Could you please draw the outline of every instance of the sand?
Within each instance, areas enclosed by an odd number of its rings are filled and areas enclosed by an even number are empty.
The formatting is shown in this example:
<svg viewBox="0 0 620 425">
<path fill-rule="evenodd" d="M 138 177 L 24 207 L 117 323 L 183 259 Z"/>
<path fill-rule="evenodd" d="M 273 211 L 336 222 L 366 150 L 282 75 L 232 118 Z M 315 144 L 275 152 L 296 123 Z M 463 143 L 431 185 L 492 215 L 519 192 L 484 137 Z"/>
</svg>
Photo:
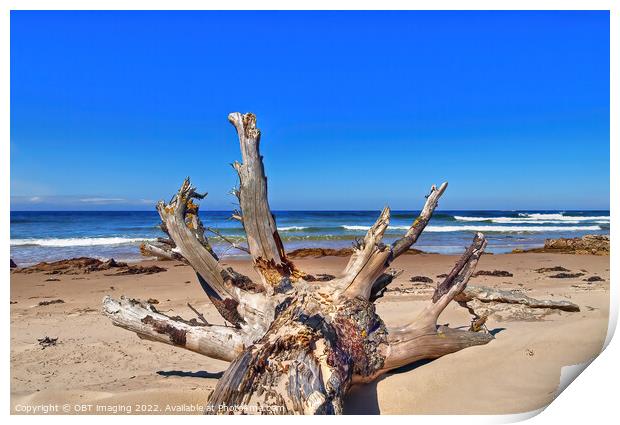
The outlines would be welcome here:
<svg viewBox="0 0 620 425">
<path fill-rule="evenodd" d="M 153 275 L 107 276 L 102 272 L 80 275 L 11 274 L 11 412 L 22 413 L 34 408 L 52 413 L 198 413 L 228 364 L 178 348 L 140 339 L 134 334 L 114 326 L 100 312 L 101 300 L 105 294 L 158 299 L 158 309 L 168 314 L 179 314 L 186 318 L 196 317 L 187 306 L 188 302 L 201 311 L 211 323 L 223 323 L 200 288 L 190 267 L 171 262 L 143 262 L 165 267 L 167 271 Z M 496 333 L 496 339 L 487 345 L 469 348 L 433 361 L 409 366 L 384 376 L 374 383 L 353 387 L 345 403 L 345 412 L 353 414 L 501 414 L 525 412 L 543 407 L 553 400 L 559 383 L 561 367 L 588 361 L 600 352 L 606 334 L 609 309 L 609 256 L 529 254 L 483 255 L 477 270 L 508 270 L 514 277 L 479 276 L 472 279 L 469 284 L 524 290 L 528 296 L 575 302 L 582 310 L 576 313 L 554 312 L 532 321 L 499 320 L 493 316 L 487 322 L 488 328 Z M 438 282 L 437 275 L 448 272 L 455 260 L 455 256 L 425 254 L 400 257 L 393 266 L 406 270 L 391 286 L 407 291 L 391 291 L 377 302 L 378 312 L 389 326 L 411 321 L 429 300 L 432 290 L 409 282 L 411 276 L 424 275 Z M 318 259 L 295 260 L 302 269 L 315 273 L 337 274 L 347 262 L 346 258 L 326 257 Z M 466 311 L 453 302 L 438 320 L 454 326 L 468 325 L 470 317 Z M 586 270 L 584 277 L 552 280 L 551 273 L 536 273 L 535 268 L 562 266 L 574 272 Z M 254 275 L 247 260 L 225 261 L 244 274 Z M 57 345 L 42 349 L 37 340 L 46 336 L 58 339 Z M 587 284 L 582 278 L 599 275 L 604 281 Z M 64 303 L 39 306 L 40 301 L 62 299 Z M 51 277 L 60 281 L 45 281 Z"/>
</svg>

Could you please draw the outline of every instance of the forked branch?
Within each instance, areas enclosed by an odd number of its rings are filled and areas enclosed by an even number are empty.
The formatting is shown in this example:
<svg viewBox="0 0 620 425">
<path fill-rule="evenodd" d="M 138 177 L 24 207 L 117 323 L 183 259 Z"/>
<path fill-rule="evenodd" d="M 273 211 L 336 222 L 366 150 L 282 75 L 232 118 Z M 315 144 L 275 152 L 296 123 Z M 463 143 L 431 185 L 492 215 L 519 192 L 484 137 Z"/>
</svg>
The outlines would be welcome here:
<svg viewBox="0 0 620 425">
<path fill-rule="evenodd" d="M 399 256 L 410 248 L 417 240 L 430 220 L 434 211 L 438 204 L 439 199 L 445 191 L 449 183 L 443 182 L 438 189 L 433 185 L 420 214 L 409 228 L 404 236 L 393 243 L 391 247 L 392 252 L 391 261 Z"/>
<path fill-rule="evenodd" d="M 342 296 L 349 298 L 359 297 L 373 300 L 379 297 L 394 278 L 393 274 L 385 272 L 394 260 L 409 249 L 417 240 L 430 220 L 441 196 L 447 188 L 447 181 L 438 188 L 433 185 L 420 214 L 409 228 L 403 237 L 397 240 L 390 246 L 384 245 L 381 241 L 384 233 L 389 223 L 389 209 L 385 208 L 376 223 L 370 228 L 362 242 L 356 248 L 338 283 L 342 288 Z"/>
<path fill-rule="evenodd" d="M 223 318 L 237 327 L 252 328 L 252 332 L 262 330 L 268 325 L 270 310 L 269 302 L 261 295 L 253 292 L 261 292 L 261 288 L 251 292 L 247 292 L 248 287 L 247 282 L 248 278 L 229 269 L 222 267 L 204 234 L 205 229 L 199 217 L 199 206 L 194 203 L 193 199 L 203 199 L 206 195 L 198 194 L 187 177 L 177 193 L 168 204 L 161 201 L 156 205 L 162 221 L 162 227 L 167 233 L 175 245 L 174 251 L 193 267 L 196 272 L 200 285 Z"/>
</svg>

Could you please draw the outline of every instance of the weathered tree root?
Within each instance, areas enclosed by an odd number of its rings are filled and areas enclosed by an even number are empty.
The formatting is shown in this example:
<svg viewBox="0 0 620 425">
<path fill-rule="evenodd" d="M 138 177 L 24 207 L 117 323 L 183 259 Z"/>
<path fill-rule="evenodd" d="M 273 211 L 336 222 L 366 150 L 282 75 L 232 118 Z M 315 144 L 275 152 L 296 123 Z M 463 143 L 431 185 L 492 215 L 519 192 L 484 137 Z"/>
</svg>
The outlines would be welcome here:
<svg viewBox="0 0 620 425">
<path fill-rule="evenodd" d="M 249 413 L 270 413 L 329 414 L 342 412 L 342 400 L 352 383 L 369 381 L 388 371 L 422 359 L 433 359 L 465 348 L 490 342 L 493 335 L 454 329 L 437 325 L 438 316 L 465 288 L 487 243 L 484 236 L 476 233 L 471 245 L 436 289 L 431 302 L 423 311 L 397 326 L 385 324 L 375 311 L 374 302 L 399 272 L 389 269 L 392 262 L 411 247 L 422 233 L 447 186 L 432 187 L 421 213 L 404 235 L 390 245 L 382 244 L 382 237 L 390 222 L 390 210 L 386 207 L 364 238 L 355 245 L 349 262 L 340 275 L 329 279 L 318 279 L 299 269 L 286 255 L 267 199 L 267 182 L 259 149 L 260 135 L 254 114 L 233 113 L 228 116 L 238 133 L 243 162 L 232 164 L 239 174 L 239 188 L 234 190 L 241 208 L 232 216 L 243 224 L 253 265 L 262 281 L 255 282 L 230 268 L 224 268 L 210 246 L 194 200 L 204 199 L 186 179 L 176 195 L 167 203 L 160 201 L 157 205 L 163 231 L 170 237 L 142 247 L 146 252 L 184 261 L 194 269 L 199 283 L 221 316 L 233 326 L 215 326 L 161 314 L 150 304 L 124 298 L 118 301 L 106 296 L 103 302 L 104 313 L 116 325 L 134 332 L 141 337 L 181 347 L 211 357 L 232 362 L 207 402 L 214 413 L 244 412 Z"/>
</svg>

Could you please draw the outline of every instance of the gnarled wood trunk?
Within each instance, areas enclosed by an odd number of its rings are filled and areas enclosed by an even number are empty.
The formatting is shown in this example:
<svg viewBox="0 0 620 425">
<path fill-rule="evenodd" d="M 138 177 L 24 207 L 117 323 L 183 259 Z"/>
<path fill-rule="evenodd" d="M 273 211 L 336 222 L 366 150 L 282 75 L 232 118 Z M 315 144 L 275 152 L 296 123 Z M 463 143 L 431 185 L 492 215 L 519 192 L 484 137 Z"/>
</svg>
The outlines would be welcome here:
<svg viewBox="0 0 620 425">
<path fill-rule="evenodd" d="M 382 244 L 382 236 L 389 225 L 390 209 L 385 208 L 364 238 L 356 244 L 349 263 L 340 275 L 330 281 L 319 281 L 307 271 L 302 271 L 287 258 L 267 199 L 267 182 L 259 149 L 260 135 L 255 115 L 234 113 L 228 116 L 238 133 L 243 162 L 233 164 L 239 175 L 239 188 L 234 191 L 242 208 L 233 215 L 242 222 L 247 236 L 247 249 L 262 282 L 254 282 L 230 268 L 223 267 L 207 241 L 194 199 L 202 199 L 187 179 L 169 203 L 159 202 L 157 206 L 162 222 L 162 230 L 170 237 L 143 247 L 144 251 L 162 258 L 180 259 L 195 268 L 198 281 L 217 310 L 232 327 L 217 326 L 165 316 L 149 304 L 124 298 L 118 301 L 106 296 L 104 300 L 104 313 L 117 325 L 137 333 L 141 337 L 179 346 L 205 355 L 232 362 L 207 402 L 214 412 L 331 414 L 342 412 L 342 398 L 353 382 L 367 382 L 390 370 L 421 359 L 433 359 L 471 346 L 489 343 L 494 337 L 487 333 L 464 331 L 436 325 L 439 315 L 453 299 L 463 292 L 486 245 L 484 236 L 478 233 L 445 280 L 438 285 L 426 309 L 406 323 L 388 325 L 377 315 L 373 304 L 397 274 L 389 269 L 391 263 L 414 244 L 424 229 L 447 186 L 432 187 L 421 213 L 405 234 L 391 245 Z"/>
</svg>

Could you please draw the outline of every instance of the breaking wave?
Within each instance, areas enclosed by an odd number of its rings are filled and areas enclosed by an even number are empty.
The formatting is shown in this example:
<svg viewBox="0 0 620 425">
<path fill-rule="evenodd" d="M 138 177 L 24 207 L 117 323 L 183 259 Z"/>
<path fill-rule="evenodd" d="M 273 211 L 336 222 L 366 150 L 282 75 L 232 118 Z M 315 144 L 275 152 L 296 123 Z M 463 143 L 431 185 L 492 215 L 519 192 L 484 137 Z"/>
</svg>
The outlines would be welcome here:
<svg viewBox="0 0 620 425">
<path fill-rule="evenodd" d="M 609 223 L 610 216 L 566 216 L 562 214 L 530 214 L 520 213 L 518 217 L 481 217 L 459 216 L 454 216 L 455 220 L 467 222 L 487 222 L 503 224 L 579 224 L 583 222 Z"/>
<path fill-rule="evenodd" d="M 89 246 L 113 245 L 132 244 L 140 242 L 157 240 L 154 238 L 134 238 L 112 237 L 103 237 L 101 238 L 71 238 L 31 239 L 12 239 L 10 242 L 11 246 L 32 246 L 55 247 Z"/>
<path fill-rule="evenodd" d="M 595 230 L 601 230 L 601 227 L 597 225 L 585 226 L 503 226 L 481 225 L 445 226 L 436 226 L 430 225 L 425 228 L 425 232 L 471 232 L 475 231 L 486 232 L 504 233 L 525 232 L 541 232 L 572 231 Z M 344 225 L 343 228 L 347 230 L 368 230 L 372 226 L 350 226 Z M 408 226 L 394 226 L 389 229 L 408 229 Z"/>
<path fill-rule="evenodd" d="M 302 226 L 288 226 L 284 227 L 277 227 L 278 231 L 293 231 L 304 230 L 308 229 L 308 227 Z"/>
<path fill-rule="evenodd" d="M 340 226 L 346 230 L 354 230 L 352 231 L 361 230 L 369 230 L 371 226 L 363 225 L 342 225 L 344 226 Z M 405 230 L 409 228 L 409 226 L 390 226 L 389 229 L 398 229 Z"/>
</svg>

